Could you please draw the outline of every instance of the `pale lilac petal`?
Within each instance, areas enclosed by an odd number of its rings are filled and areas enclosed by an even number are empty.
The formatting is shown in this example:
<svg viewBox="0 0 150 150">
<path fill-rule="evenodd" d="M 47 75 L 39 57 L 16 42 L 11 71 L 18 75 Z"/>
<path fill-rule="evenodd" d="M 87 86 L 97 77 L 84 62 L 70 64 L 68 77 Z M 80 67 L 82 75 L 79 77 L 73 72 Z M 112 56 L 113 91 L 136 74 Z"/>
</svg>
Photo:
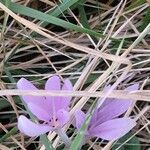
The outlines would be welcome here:
<svg viewBox="0 0 150 150">
<path fill-rule="evenodd" d="M 115 100 L 114 98 L 106 98 L 106 99 L 98 109 L 100 110 L 101 109 L 108 105 Z M 116 100 L 117 100 L 118 99 L 116 99 Z"/>
<path fill-rule="evenodd" d="M 23 133 L 26 135 L 30 136 L 31 137 L 39 136 L 40 135 L 44 134 L 52 129 L 47 125 L 43 125 L 34 123 L 28 119 L 24 116 L 19 116 L 18 121 L 18 129 Z"/>
<path fill-rule="evenodd" d="M 17 88 L 20 90 L 38 90 L 32 83 L 24 78 L 21 78 L 17 83 Z M 27 103 L 32 101 L 33 102 L 38 104 L 39 102 L 40 104 L 43 99 L 44 101 L 44 97 L 40 96 L 32 96 L 28 95 L 30 96 L 22 96 L 23 100 Z"/>
<path fill-rule="evenodd" d="M 53 110 L 51 111 L 55 110 L 56 112 L 61 109 L 63 109 L 67 110 L 69 106 L 71 98 L 72 97 L 57 97 L 48 96 L 46 97 L 47 101 L 48 104 L 46 105 L 49 105 L 50 110 Z M 52 77 L 46 82 L 45 89 L 48 90 L 59 90 L 59 91 L 61 90 L 60 85 L 61 87 L 61 82 L 59 77 L 58 76 L 54 76 Z M 62 89 L 63 90 L 72 90 L 72 85 L 71 83 L 67 78 L 64 82 Z"/>
<path fill-rule="evenodd" d="M 109 90 L 111 87 L 110 83 L 109 85 L 103 88 L 104 93 L 105 92 L 109 91 Z"/>
<path fill-rule="evenodd" d="M 129 91 L 129 92 L 138 90 L 139 88 L 139 84 L 137 83 L 138 84 L 134 84 L 126 88 L 125 90 Z"/>
<path fill-rule="evenodd" d="M 110 101 L 111 100 L 113 100 L 113 98 L 109 98 L 109 101 L 108 100 L 108 99 L 105 100 L 100 107 L 101 108 L 102 108 L 111 102 Z M 104 87 L 103 91 L 107 93 L 111 87 L 110 83 L 108 86 Z M 100 99 L 99 98 L 99 100 L 100 100 Z"/>
<path fill-rule="evenodd" d="M 63 90 L 73 91 L 73 86 L 70 80 L 69 79 L 65 79 L 64 82 L 62 89 Z"/>
<path fill-rule="evenodd" d="M 129 108 L 131 105 L 132 104 L 131 101 L 127 100 L 108 100 L 110 99 L 106 100 L 111 102 L 108 103 L 107 101 L 107 105 L 106 105 L 102 108 L 99 109 L 98 115 L 98 119 L 96 125 L 100 124 L 111 119 L 115 118 L 119 116 L 129 109 Z"/>
<path fill-rule="evenodd" d="M 51 77 L 47 80 L 47 81 L 45 85 L 45 90 L 60 90 L 61 85 L 61 81 L 59 77 L 55 75 Z"/>
<path fill-rule="evenodd" d="M 60 97 L 60 102 L 59 100 L 57 105 L 61 108 L 59 109 L 68 109 L 70 102 L 70 101 L 72 97 Z M 63 87 L 62 85 L 62 90 L 71 91 L 73 91 L 73 88 L 72 84 L 69 79 L 66 79 L 64 82 Z"/>
<path fill-rule="evenodd" d="M 89 134 L 94 137 L 98 137 L 106 140 L 114 140 L 118 139 L 123 136 L 131 130 L 136 124 L 135 120 L 128 118 L 120 118 L 116 119 L 110 120 L 106 122 L 105 122 L 94 128 L 92 128 L 89 130 Z"/>
<path fill-rule="evenodd" d="M 125 89 L 125 90 L 129 91 L 129 92 L 138 90 L 139 88 L 139 84 L 134 84 L 130 86 Z M 102 105 L 100 107 L 102 108 L 108 104 L 113 100 L 115 99 L 111 98 L 108 98 L 110 99 L 106 99 Z M 111 86 L 112 85 L 110 85 L 106 86 L 103 90 L 105 92 L 109 91 L 109 90 Z"/>
<path fill-rule="evenodd" d="M 80 129 L 82 126 L 86 118 L 86 114 L 82 111 L 79 109 L 77 111 L 76 109 L 75 116 L 75 120 L 76 124 L 75 125 L 77 129 Z"/>
<path fill-rule="evenodd" d="M 59 77 L 55 75 L 53 76 L 47 80 L 46 84 L 45 85 L 45 90 L 54 90 L 58 91 L 56 90 L 60 91 L 61 89 L 61 81 Z M 52 115 L 53 111 L 57 112 L 59 105 L 59 103 L 61 99 L 61 97 L 47 96 L 46 95 L 47 104 L 49 108 L 50 113 L 51 113 Z"/>
<path fill-rule="evenodd" d="M 99 118 L 98 113 L 98 109 L 96 107 L 96 109 L 92 116 L 91 120 L 89 124 L 89 128 L 93 126 L 94 125 L 92 124 L 97 125 L 95 124 Z"/>
<path fill-rule="evenodd" d="M 70 117 L 69 112 L 66 111 L 62 109 L 57 112 L 57 116 L 59 123 L 60 127 L 61 127 L 66 124 L 69 120 Z"/>
<path fill-rule="evenodd" d="M 50 115 L 48 110 L 45 109 L 47 108 L 43 109 L 44 108 L 39 105 L 34 104 L 36 103 L 28 103 L 28 105 L 27 105 L 30 111 L 40 120 L 42 120 L 48 122 L 51 116 L 52 115 Z"/>
<path fill-rule="evenodd" d="M 97 124 L 101 124 L 101 123 L 109 120 L 119 116 L 128 110 L 132 105 L 132 102 L 134 101 L 127 99 L 107 99 L 106 98 L 105 103 L 102 108 L 101 106 L 99 109 L 98 115 L 99 117 L 97 118 L 99 118 L 96 124 L 99 125 Z M 138 84 L 137 84 L 130 86 L 124 90 L 126 90 L 131 91 L 139 89 L 138 88 Z"/>
</svg>

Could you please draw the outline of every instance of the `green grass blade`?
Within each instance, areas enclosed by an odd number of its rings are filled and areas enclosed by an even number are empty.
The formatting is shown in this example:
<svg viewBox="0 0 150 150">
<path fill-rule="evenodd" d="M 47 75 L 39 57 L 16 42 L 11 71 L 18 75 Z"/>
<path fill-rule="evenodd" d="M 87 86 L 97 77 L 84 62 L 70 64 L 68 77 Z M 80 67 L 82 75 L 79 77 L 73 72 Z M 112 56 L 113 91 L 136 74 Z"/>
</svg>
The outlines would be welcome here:
<svg viewBox="0 0 150 150">
<path fill-rule="evenodd" d="M 13 135 L 17 133 L 18 131 L 19 130 L 15 127 L 10 130 L 10 131 L 0 138 L 0 142 L 1 142 Z"/>
<path fill-rule="evenodd" d="M 76 7 L 80 5 L 80 3 L 84 3 L 86 1 L 84 0 L 63 0 L 65 1 L 61 1 L 63 2 L 57 7 L 53 10 L 46 13 L 55 17 L 57 17 L 62 14 L 65 14 L 67 9 L 70 8 L 72 10 L 76 8 Z M 44 22 L 40 25 L 43 27 L 44 27 L 49 24 L 48 22 Z"/>
<path fill-rule="evenodd" d="M 112 150 L 117 150 L 115 149 L 124 150 L 140 150 L 141 148 L 140 142 L 138 138 L 136 136 L 132 137 L 132 133 L 129 133 L 127 134 L 121 138 L 115 143 L 114 144 L 112 148 Z M 127 140 L 130 139 L 129 141 Z"/>
<path fill-rule="evenodd" d="M 81 0 L 63 0 L 61 4 L 55 8 L 56 9 L 49 13 L 49 14 L 53 16 L 58 16 L 63 13 L 69 8 L 79 1 Z"/>
<path fill-rule="evenodd" d="M 148 8 L 145 16 L 142 21 L 142 25 L 140 27 L 140 31 L 143 31 L 147 26 L 150 22 L 150 8 Z"/>
<path fill-rule="evenodd" d="M 92 103 L 91 109 L 87 116 L 85 121 L 80 130 L 73 141 L 71 145 L 69 150 L 79 150 L 83 143 L 82 142 L 84 138 L 85 134 L 83 133 L 85 133 L 90 121 L 95 110 L 95 109 L 97 102 L 96 100 L 93 104 Z"/>
<path fill-rule="evenodd" d="M 64 28 L 71 29 L 69 30 L 74 30 L 78 32 L 84 33 L 92 35 L 96 37 L 104 37 L 103 35 L 99 33 L 89 29 L 85 28 L 83 28 L 79 26 L 63 20 L 55 17 L 51 15 L 46 14 L 37 10 L 27 7 L 25 7 L 25 6 L 13 3 L 11 3 L 9 7 L 9 9 L 10 9 L 16 13 L 17 13 L 27 16 L 40 20 L 40 21 L 44 21 L 55 25 L 60 26 Z"/>
<path fill-rule="evenodd" d="M 54 10 L 48 12 L 46 13 L 55 17 L 57 17 L 62 14 L 65 13 L 66 10 L 78 2 L 80 0 L 64 0 L 66 1 L 61 1 L 63 2 L 54 9 Z M 40 25 L 43 27 L 44 27 L 49 24 L 48 22 L 44 22 Z"/>
<path fill-rule="evenodd" d="M 79 5 L 78 7 L 79 13 L 79 17 L 80 21 L 83 26 L 84 27 L 89 29 L 90 28 L 87 18 L 84 8 L 84 6 L 83 5 Z"/>
<path fill-rule="evenodd" d="M 40 139 L 46 148 L 46 150 L 53 150 L 52 144 L 51 143 L 47 137 L 47 135 L 45 134 L 43 135 L 42 136 L 41 134 Z"/>
<path fill-rule="evenodd" d="M 91 118 L 91 117 L 92 116 L 88 115 L 85 122 L 79 132 L 76 136 L 72 143 L 70 147 L 70 150 L 78 150 L 81 146 L 82 142 L 84 139 L 84 133 L 85 133 Z"/>
<path fill-rule="evenodd" d="M 131 5 L 127 7 L 126 11 L 127 10 L 130 10 L 139 6 L 145 3 L 147 1 L 145 0 L 134 0 L 136 1 L 132 1 Z"/>
</svg>

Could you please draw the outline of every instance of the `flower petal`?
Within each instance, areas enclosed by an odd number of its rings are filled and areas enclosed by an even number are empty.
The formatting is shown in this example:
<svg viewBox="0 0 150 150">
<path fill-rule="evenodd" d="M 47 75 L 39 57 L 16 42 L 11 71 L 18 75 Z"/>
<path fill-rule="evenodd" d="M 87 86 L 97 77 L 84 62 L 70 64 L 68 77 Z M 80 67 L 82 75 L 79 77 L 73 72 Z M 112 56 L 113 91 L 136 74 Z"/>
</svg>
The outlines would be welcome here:
<svg viewBox="0 0 150 150">
<path fill-rule="evenodd" d="M 130 86 L 125 89 L 126 90 L 130 92 L 131 91 L 135 91 L 139 89 L 139 84 L 137 83 L 138 84 L 134 84 Z"/>
<path fill-rule="evenodd" d="M 30 136 L 31 137 L 39 136 L 40 135 L 44 134 L 52 129 L 47 125 L 43 125 L 34 123 L 28 119 L 24 116 L 19 116 L 18 121 L 18 129 L 23 133 L 26 135 Z"/>
<path fill-rule="evenodd" d="M 100 124 L 104 122 L 119 116 L 125 112 L 131 105 L 131 101 L 127 100 L 108 100 L 110 99 L 106 100 L 111 102 L 107 103 L 108 104 L 103 107 L 104 108 L 99 109 L 99 111 L 97 115 L 98 120 L 97 121 L 96 125 Z"/>
<path fill-rule="evenodd" d="M 130 92 L 130 91 L 134 91 L 139 89 L 139 84 L 132 84 L 134 85 L 129 86 L 124 90 L 126 90 Z M 111 102 L 111 101 L 115 99 L 112 98 L 108 98 L 110 99 L 105 100 L 103 104 L 100 106 L 101 108 L 105 106 Z M 111 85 L 106 86 L 103 90 L 105 92 L 106 92 L 110 89 Z"/>
<path fill-rule="evenodd" d="M 75 125 L 77 129 L 80 129 L 82 126 L 86 118 L 86 114 L 82 111 L 79 109 L 75 111 L 75 118 L 76 124 Z"/>
<path fill-rule="evenodd" d="M 110 101 L 111 100 L 113 100 L 113 98 L 109 98 L 109 101 L 107 99 L 100 105 L 101 106 L 97 105 L 101 108 L 102 108 L 111 102 Z M 110 83 L 109 85 L 103 88 L 103 92 L 106 92 L 107 93 L 111 87 Z"/>
<path fill-rule="evenodd" d="M 89 134 L 92 136 L 101 138 L 107 140 L 115 140 L 123 136 L 131 130 L 136 124 L 135 120 L 128 118 L 119 118 L 117 119 L 110 120 L 106 122 L 105 122 L 94 128 L 92 128 L 89 130 Z"/>
<path fill-rule="evenodd" d="M 52 115 L 50 115 L 48 110 L 46 110 L 47 108 L 44 109 L 44 108 L 39 105 L 34 104 L 36 103 L 29 102 L 31 103 L 27 103 L 29 104 L 27 105 L 30 111 L 40 120 L 42 120 L 48 122 L 51 116 Z"/>
<path fill-rule="evenodd" d="M 47 81 L 45 85 L 45 90 L 60 90 L 61 82 L 59 77 L 55 75 L 51 77 L 47 80 Z"/>
<path fill-rule="evenodd" d="M 69 106 L 71 98 L 72 97 L 57 97 L 47 96 L 46 98 L 47 100 L 48 105 L 47 103 L 48 106 L 49 104 L 49 108 L 51 111 L 51 113 L 54 113 L 53 110 L 54 112 L 55 110 L 55 114 L 58 110 L 63 109 L 67 110 Z M 46 82 L 45 89 L 48 90 L 62 90 L 60 89 L 61 83 L 60 78 L 58 76 L 54 76 L 52 77 Z M 64 82 L 62 89 L 65 90 L 72 90 L 72 85 L 71 83 L 67 78 Z"/>
<path fill-rule="evenodd" d="M 38 90 L 32 83 L 24 78 L 21 78 L 17 83 L 17 88 L 21 90 Z M 40 96 L 32 96 L 28 95 L 30 96 L 22 96 L 23 100 L 27 103 L 33 101 L 31 102 L 37 103 L 41 103 L 42 100 L 44 100 L 44 97 Z"/>
<path fill-rule="evenodd" d="M 131 105 L 132 107 L 132 101 L 128 99 L 107 99 L 106 98 L 105 103 L 102 107 L 99 108 L 98 116 L 99 120 L 98 118 L 96 125 L 100 124 L 104 122 L 119 116 L 128 110 Z M 136 90 L 138 89 L 138 85 L 137 84 L 130 86 L 124 90 L 133 91 L 131 90 Z"/>
<path fill-rule="evenodd" d="M 58 105 L 60 109 L 68 109 L 70 102 L 70 101 L 72 97 L 60 97 L 60 101 L 56 101 L 58 102 L 57 106 Z M 62 90 L 74 91 L 73 90 L 73 88 L 72 84 L 69 79 L 66 79 L 64 82 L 63 87 L 62 85 Z"/>
<path fill-rule="evenodd" d="M 98 110 L 97 107 L 93 114 L 91 120 L 89 124 L 89 128 L 93 126 L 94 124 L 95 126 L 95 124 L 99 118 L 97 117 L 99 117 L 98 114 Z"/>
<path fill-rule="evenodd" d="M 71 81 L 69 79 L 65 79 L 64 82 L 62 89 L 63 90 L 73 91 L 73 87 Z"/>
<path fill-rule="evenodd" d="M 60 127 L 61 127 L 66 124 L 69 120 L 70 116 L 69 117 L 69 112 L 66 111 L 62 109 L 58 111 L 57 114 L 57 119 L 58 117 Z"/>
<path fill-rule="evenodd" d="M 46 84 L 45 85 L 45 90 L 56 90 L 60 91 L 61 89 L 60 90 L 61 86 L 61 81 L 59 77 L 55 75 L 53 76 L 47 80 Z M 47 104 L 49 108 L 50 114 L 56 113 L 58 109 L 59 105 L 59 104 L 61 97 L 47 96 L 46 95 Z"/>
</svg>

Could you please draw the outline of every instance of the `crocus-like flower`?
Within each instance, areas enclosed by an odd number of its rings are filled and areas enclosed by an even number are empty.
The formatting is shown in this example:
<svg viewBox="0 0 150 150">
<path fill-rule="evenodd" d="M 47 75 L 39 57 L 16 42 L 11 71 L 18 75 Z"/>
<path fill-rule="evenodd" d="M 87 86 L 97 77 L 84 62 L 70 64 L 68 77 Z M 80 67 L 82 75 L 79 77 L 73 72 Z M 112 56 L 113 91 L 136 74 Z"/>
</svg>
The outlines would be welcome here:
<svg viewBox="0 0 150 150">
<path fill-rule="evenodd" d="M 128 108 L 132 105 L 132 101 L 131 100 L 113 99 L 106 99 L 104 103 L 97 109 L 95 111 L 88 126 L 85 136 L 88 138 L 95 137 L 101 138 L 107 140 L 115 140 L 123 136 L 131 130 L 136 124 L 135 120 L 128 117 L 119 118 L 117 117 L 127 111 Z M 86 116 L 86 115 L 83 111 L 79 110 L 78 109 L 75 113 L 76 124 L 75 125 L 79 131 L 85 120 Z M 134 84 L 136 85 L 129 86 L 126 90 L 131 91 L 137 90 L 138 88 L 138 84 Z"/>
<path fill-rule="evenodd" d="M 45 133 L 49 131 L 52 131 L 60 128 L 69 121 L 69 113 L 68 111 L 71 98 L 72 97 L 65 97 L 39 96 L 33 96 L 29 95 L 31 96 L 22 96 L 22 97 L 28 108 L 39 120 L 44 121 L 44 123 L 43 124 L 35 123 L 31 121 L 23 115 L 19 116 L 18 121 L 18 127 L 21 132 L 31 137 L 38 136 Z M 45 90 L 59 90 L 57 91 L 64 90 L 73 90 L 73 88 L 71 83 L 67 78 L 64 82 L 62 86 L 61 85 L 61 81 L 59 77 L 57 76 L 52 76 L 52 77 L 48 79 L 45 85 Z M 30 82 L 24 78 L 22 78 L 18 81 L 17 86 L 17 88 L 21 90 L 37 90 L 37 88 Z"/>
</svg>

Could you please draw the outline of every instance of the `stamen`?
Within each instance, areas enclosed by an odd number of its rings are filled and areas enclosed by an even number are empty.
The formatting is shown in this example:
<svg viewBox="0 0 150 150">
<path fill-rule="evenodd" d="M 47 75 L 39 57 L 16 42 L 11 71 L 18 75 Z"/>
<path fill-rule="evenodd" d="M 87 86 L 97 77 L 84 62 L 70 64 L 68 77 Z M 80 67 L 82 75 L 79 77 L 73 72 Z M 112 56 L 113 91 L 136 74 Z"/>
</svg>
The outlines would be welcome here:
<svg viewBox="0 0 150 150">
<path fill-rule="evenodd" d="M 58 127 L 59 123 L 58 120 L 59 119 L 54 116 L 49 119 L 50 126 L 54 128 Z"/>
</svg>

